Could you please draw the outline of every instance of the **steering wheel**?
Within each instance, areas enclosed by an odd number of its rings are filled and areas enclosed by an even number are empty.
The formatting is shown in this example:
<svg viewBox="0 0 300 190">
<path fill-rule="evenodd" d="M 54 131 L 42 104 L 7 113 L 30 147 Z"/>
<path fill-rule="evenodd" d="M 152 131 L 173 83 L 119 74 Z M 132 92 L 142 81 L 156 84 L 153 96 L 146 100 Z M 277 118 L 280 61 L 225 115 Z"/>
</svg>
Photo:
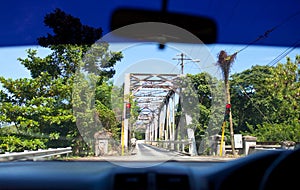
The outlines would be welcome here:
<svg viewBox="0 0 300 190">
<path fill-rule="evenodd" d="M 300 180 L 299 176 L 300 170 L 300 148 L 298 148 L 294 150 L 288 150 L 277 159 L 271 165 L 266 171 L 260 185 L 260 190 L 282 189 L 295 189 L 299 188 L 299 184 Z"/>
</svg>

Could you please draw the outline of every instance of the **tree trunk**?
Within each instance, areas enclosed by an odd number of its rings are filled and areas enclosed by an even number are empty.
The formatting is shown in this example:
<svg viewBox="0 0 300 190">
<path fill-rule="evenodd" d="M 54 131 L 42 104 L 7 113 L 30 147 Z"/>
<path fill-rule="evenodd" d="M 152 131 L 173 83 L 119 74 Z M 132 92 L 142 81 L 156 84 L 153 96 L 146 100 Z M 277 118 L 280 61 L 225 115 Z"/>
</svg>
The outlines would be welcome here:
<svg viewBox="0 0 300 190">
<path fill-rule="evenodd" d="M 231 146 L 233 155 L 235 156 L 236 155 L 234 143 L 234 133 L 233 129 L 232 114 L 230 110 L 229 115 L 230 132 Z M 230 88 L 229 84 L 229 80 L 227 80 L 229 79 L 225 80 L 225 88 L 226 96 L 227 104 L 231 104 Z"/>
</svg>

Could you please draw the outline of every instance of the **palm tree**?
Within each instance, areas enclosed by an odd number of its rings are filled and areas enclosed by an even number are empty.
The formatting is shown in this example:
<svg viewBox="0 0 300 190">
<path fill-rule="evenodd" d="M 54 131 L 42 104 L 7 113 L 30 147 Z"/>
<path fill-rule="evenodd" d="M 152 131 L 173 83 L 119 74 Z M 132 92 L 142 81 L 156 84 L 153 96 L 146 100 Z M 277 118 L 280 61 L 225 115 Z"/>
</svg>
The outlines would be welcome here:
<svg viewBox="0 0 300 190">
<path fill-rule="evenodd" d="M 225 88 L 225 93 L 227 104 L 230 104 L 231 100 L 230 93 L 229 79 L 230 69 L 236 57 L 237 53 L 237 52 L 231 55 L 227 55 L 227 53 L 223 50 L 219 53 L 218 57 L 218 61 L 217 63 L 218 65 L 221 69 L 223 75 Z M 230 111 L 229 115 L 230 133 L 231 144 L 232 150 L 233 155 L 236 155 L 235 151 L 234 142 L 234 135 L 233 128 L 232 115 Z"/>
</svg>

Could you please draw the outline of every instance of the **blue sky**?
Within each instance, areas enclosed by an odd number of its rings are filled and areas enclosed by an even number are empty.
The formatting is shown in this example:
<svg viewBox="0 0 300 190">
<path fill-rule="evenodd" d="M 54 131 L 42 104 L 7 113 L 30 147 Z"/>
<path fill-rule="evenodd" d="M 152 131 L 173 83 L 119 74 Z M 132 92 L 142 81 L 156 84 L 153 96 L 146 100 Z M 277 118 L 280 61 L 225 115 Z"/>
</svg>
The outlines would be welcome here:
<svg viewBox="0 0 300 190">
<path fill-rule="evenodd" d="M 217 56 L 221 49 L 231 54 L 244 48 L 246 45 L 211 45 L 203 47 L 195 46 L 186 47 L 181 51 L 181 46 L 172 44 L 163 50 L 158 50 L 158 44 L 126 45 L 115 48 L 115 50 L 123 50 L 124 57 L 122 61 L 116 65 L 117 73 L 116 71 L 115 81 L 123 80 L 123 74 L 127 72 L 134 72 L 142 70 L 145 72 L 163 72 L 180 73 L 180 66 L 178 61 L 172 58 L 178 58 L 177 55 L 182 52 L 188 55 L 188 58 L 201 60 L 199 62 L 185 61 L 184 72 L 194 74 L 205 71 L 220 78 L 219 68 L 215 65 Z M 236 60 L 231 69 L 231 74 L 241 72 L 255 65 L 268 65 L 273 64 L 274 59 L 288 49 L 287 47 L 277 47 L 253 46 L 249 46 L 238 54 Z M 282 59 L 278 61 L 284 64 L 288 55 L 293 61 L 296 55 L 300 53 L 300 47 L 290 52 L 285 56 L 282 56 Z M 160 64 L 161 68 L 157 70 L 154 63 Z"/>
<path fill-rule="evenodd" d="M 121 62 L 116 64 L 116 74 L 114 80 L 117 81 L 122 81 L 122 75 L 127 72 L 149 72 L 172 73 L 180 73 L 180 66 L 178 61 L 172 58 L 176 58 L 179 53 L 184 52 L 190 59 L 199 59 L 200 63 L 189 61 L 185 62 L 184 73 L 190 73 L 195 74 L 200 72 L 209 70 L 209 73 L 216 74 L 214 66 L 217 55 L 220 50 L 224 50 L 231 54 L 245 47 L 246 46 L 232 45 L 220 45 L 198 46 L 192 46 L 186 47 L 176 44 L 167 45 L 164 50 L 159 50 L 157 44 L 147 43 L 141 44 L 115 44 L 111 45 L 111 50 L 123 51 L 124 57 Z M 30 77 L 29 71 L 21 65 L 17 59 L 18 57 L 25 58 L 27 54 L 25 50 L 30 48 L 38 50 L 38 55 L 42 57 L 50 53 L 48 49 L 37 46 L 23 46 L 21 47 L 16 47 L 0 48 L 0 66 L 1 64 L 0 76 L 16 79 L 17 78 Z M 284 52 L 288 47 L 278 47 L 274 48 L 258 46 L 249 46 L 237 55 L 237 58 L 231 70 L 231 74 L 251 68 L 254 65 L 266 65 L 271 63 L 276 57 Z M 300 53 L 300 47 L 290 52 L 287 56 L 294 60 L 296 55 Z M 279 61 L 284 63 L 286 55 Z"/>
<path fill-rule="evenodd" d="M 32 48 L 30 49 L 35 49 L 38 51 L 38 55 L 42 57 L 43 57 L 50 53 L 49 49 L 44 48 L 37 46 L 22 46 L 18 47 L 1 47 L 0 50 L 0 66 L 1 64 L 0 76 L 2 76 L 6 78 L 12 78 L 14 79 L 27 77 L 28 79 L 30 76 L 30 72 L 22 65 L 20 63 L 17 59 L 18 58 L 26 58 L 27 56 L 26 50 Z"/>
</svg>

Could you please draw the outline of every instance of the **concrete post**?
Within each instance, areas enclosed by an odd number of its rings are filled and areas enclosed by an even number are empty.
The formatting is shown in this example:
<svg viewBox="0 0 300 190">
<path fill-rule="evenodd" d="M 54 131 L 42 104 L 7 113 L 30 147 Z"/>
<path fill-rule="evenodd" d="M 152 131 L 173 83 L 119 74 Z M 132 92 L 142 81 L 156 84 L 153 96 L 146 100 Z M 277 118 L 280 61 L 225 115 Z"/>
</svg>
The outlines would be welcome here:
<svg viewBox="0 0 300 190">
<path fill-rule="evenodd" d="M 224 156 L 226 152 L 225 151 L 225 144 L 226 138 L 225 136 L 224 141 L 222 147 L 222 155 L 220 155 L 221 141 L 221 135 L 212 135 L 214 136 L 210 136 L 210 142 L 209 140 L 210 148 L 210 153 L 208 154 L 213 155 L 215 155 Z"/>
<path fill-rule="evenodd" d="M 295 149 L 295 145 L 296 143 L 292 141 L 282 141 L 281 144 L 281 148 L 284 149 Z"/>
<path fill-rule="evenodd" d="M 189 154 L 192 156 L 196 156 L 197 154 L 196 142 L 195 141 L 194 130 L 190 128 L 188 128 L 187 131 L 189 141 L 191 141 L 191 144 L 189 144 Z"/>
<path fill-rule="evenodd" d="M 243 152 L 245 155 L 249 155 L 247 154 L 251 153 L 250 147 L 255 146 L 256 146 L 256 144 L 257 138 L 252 136 L 243 136 L 244 149 Z"/>
</svg>

